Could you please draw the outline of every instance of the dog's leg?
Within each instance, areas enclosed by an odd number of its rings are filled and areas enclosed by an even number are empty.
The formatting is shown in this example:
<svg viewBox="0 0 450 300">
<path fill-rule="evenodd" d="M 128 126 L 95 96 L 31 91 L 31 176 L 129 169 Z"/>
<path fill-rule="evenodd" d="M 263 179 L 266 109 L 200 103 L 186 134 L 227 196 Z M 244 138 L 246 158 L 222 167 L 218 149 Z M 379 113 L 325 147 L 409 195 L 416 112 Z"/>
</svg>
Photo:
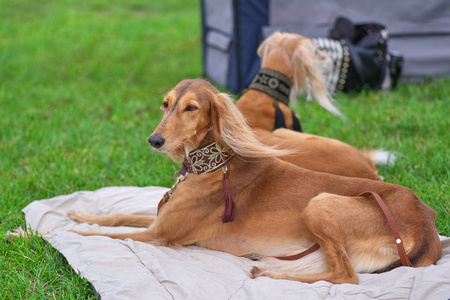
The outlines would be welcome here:
<svg viewBox="0 0 450 300">
<path fill-rule="evenodd" d="M 167 242 L 157 236 L 156 232 L 152 227 L 148 229 L 143 231 L 138 232 L 122 233 L 108 233 L 90 232 L 74 230 L 69 230 L 69 231 L 85 236 L 104 236 L 116 239 L 120 239 L 123 240 L 127 239 L 131 239 L 135 241 L 146 242 L 151 242 L 152 244 L 163 245 L 167 245 Z"/>
<path fill-rule="evenodd" d="M 327 234 L 334 236 L 331 238 L 327 237 L 319 238 L 315 238 L 325 253 L 329 266 L 328 272 L 312 274 L 294 274 L 278 272 L 254 267 L 251 271 L 252 278 L 260 277 L 263 276 L 276 279 L 294 280 L 309 283 L 313 283 L 322 280 L 328 281 L 335 284 L 348 283 L 357 284 L 357 280 L 356 275 L 350 263 L 348 256 L 345 251 L 344 244 L 340 241 L 339 232 L 336 228 L 331 227 L 327 229 Z M 325 221 L 324 226 L 327 226 Z"/>
<path fill-rule="evenodd" d="M 277 279 L 287 279 L 305 282 L 314 282 L 320 280 L 324 280 L 334 283 L 357 283 L 355 272 L 375 272 L 389 268 L 399 261 L 399 257 L 394 238 L 385 216 L 376 201 L 368 196 L 351 197 L 322 193 L 312 199 L 302 213 L 301 218 L 304 225 L 323 250 L 328 263 L 328 272 L 313 274 L 290 274 L 258 269 L 252 269 L 252 277 L 265 276 Z M 401 232 L 407 255 L 414 245 L 414 233 L 405 230 Z M 391 205 L 391 211 L 398 221 L 404 223 L 402 209 L 393 210 Z"/>
<path fill-rule="evenodd" d="M 323 251 L 328 261 L 328 271 L 324 273 L 308 274 L 292 274 L 277 272 L 265 269 L 253 268 L 252 273 L 253 278 L 264 276 L 276 279 L 284 279 L 312 283 L 321 280 L 325 280 L 335 284 L 348 283 L 357 284 L 357 279 L 345 247 L 347 239 L 346 232 L 341 228 L 347 224 L 341 222 L 341 218 L 335 216 L 343 212 L 338 208 L 341 202 L 333 199 L 340 196 L 325 194 L 319 195 L 311 200 L 309 204 L 302 213 L 302 220 L 308 230 L 319 244 Z M 350 199 L 350 197 L 342 197 L 340 198 Z"/>
<path fill-rule="evenodd" d="M 107 216 L 102 216 L 80 212 L 70 211 L 67 214 L 69 218 L 79 223 L 97 224 L 101 226 L 126 226 L 147 228 L 153 223 L 157 216 L 132 215 L 120 214 L 109 215 Z"/>
</svg>

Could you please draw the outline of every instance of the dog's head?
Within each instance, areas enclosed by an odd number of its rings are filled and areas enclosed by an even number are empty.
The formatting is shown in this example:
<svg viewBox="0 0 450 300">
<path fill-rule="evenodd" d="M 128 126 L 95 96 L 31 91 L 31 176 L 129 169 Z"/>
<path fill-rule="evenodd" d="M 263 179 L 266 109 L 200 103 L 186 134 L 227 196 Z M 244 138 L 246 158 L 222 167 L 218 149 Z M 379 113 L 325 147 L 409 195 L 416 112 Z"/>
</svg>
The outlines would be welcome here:
<svg viewBox="0 0 450 300">
<path fill-rule="evenodd" d="M 259 47 L 257 52 L 262 59 L 262 67 L 270 68 L 273 65 L 284 65 L 286 69 L 283 73 L 292 78 L 293 82 L 293 86 L 290 97 L 292 101 L 295 101 L 297 95 L 303 91 L 314 96 L 315 100 L 323 107 L 334 114 L 342 116 L 338 109 L 331 103 L 333 101 L 328 92 L 325 80 L 325 74 L 329 73 L 334 63 L 331 57 L 318 49 L 314 42 L 308 38 L 297 34 L 276 32 L 267 38 Z"/>
<path fill-rule="evenodd" d="M 161 108 L 164 113 L 162 120 L 149 138 L 149 142 L 155 150 L 166 153 L 173 159 L 177 161 L 193 150 L 213 140 L 225 149 L 231 149 L 236 153 L 246 157 L 265 156 L 277 156 L 291 154 L 291 152 L 268 148 L 259 143 L 242 115 L 228 95 L 220 92 L 207 81 L 200 79 L 187 79 L 182 81 L 164 96 Z"/>
<path fill-rule="evenodd" d="M 164 113 L 163 117 L 160 123 L 149 138 L 149 142 L 155 150 L 167 153 L 175 160 L 184 157 L 185 153 L 197 148 L 211 130 L 211 99 L 214 99 L 219 94 L 218 90 L 204 80 L 198 79 L 188 79 L 182 81 L 166 94 L 163 100 L 161 108 Z"/>
</svg>

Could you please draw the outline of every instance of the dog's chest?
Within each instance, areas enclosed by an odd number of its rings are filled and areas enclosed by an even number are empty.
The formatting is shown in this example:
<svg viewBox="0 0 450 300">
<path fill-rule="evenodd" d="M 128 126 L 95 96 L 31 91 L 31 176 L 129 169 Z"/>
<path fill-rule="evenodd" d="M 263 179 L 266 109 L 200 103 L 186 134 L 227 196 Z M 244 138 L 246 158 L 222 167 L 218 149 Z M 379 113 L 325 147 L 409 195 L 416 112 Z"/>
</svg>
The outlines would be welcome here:
<svg viewBox="0 0 450 300">
<path fill-rule="evenodd" d="M 276 256 L 296 253 L 303 249 L 307 249 L 308 245 L 309 245 L 307 241 L 281 241 L 268 238 L 237 236 L 227 236 L 196 243 L 200 246 L 214 250 L 230 253 L 237 256 L 248 256 L 255 257 Z"/>
<path fill-rule="evenodd" d="M 237 256 L 241 256 L 253 251 L 255 248 L 254 241 L 251 240 L 245 237 L 231 236 L 226 236 L 218 238 L 211 239 L 197 243 L 200 246 L 214 250 L 218 251 L 227 252 L 233 254 Z"/>
</svg>

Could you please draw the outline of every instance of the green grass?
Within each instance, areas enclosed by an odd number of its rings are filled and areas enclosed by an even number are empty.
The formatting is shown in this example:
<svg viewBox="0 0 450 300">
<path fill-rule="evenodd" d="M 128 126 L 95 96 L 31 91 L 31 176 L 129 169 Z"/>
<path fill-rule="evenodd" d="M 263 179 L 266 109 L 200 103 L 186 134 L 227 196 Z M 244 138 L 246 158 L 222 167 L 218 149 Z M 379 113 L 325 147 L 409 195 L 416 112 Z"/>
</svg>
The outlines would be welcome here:
<svg viewBox="0 0 450 300">
<path fill-rule="evenodd" d="M 95 190 L 105 186 L 146 185 L 170 186 L 176 165 L 165 156 L 152 152 L 146 140 L 161 117 L 159 107 L 164 93 L 185 77 L 201 77 L 201 59 L 199 2 L 192 0 L 144 1 L 140 0 L 122 1 L 50 1 L 0 0 L 0 230 L 2 234 L 24 224 L 20 211 L 32 201 L 83 190 Z M 359 148 L 384 148 L 401 153 L 395 166 L 379 168 L 386 181 L 409 186 L 429 205 L 438 212 L 437 227 L 441 234 L 450 235 L 449 200 L 449 150 L 450 79 L 415 85 L 402 85 L 392 93 L 372 92 L 337 96 L 338 105 L 347 116 L 347 122 L 331 115 L 312 102 L 299 101 L 295 107 L 302 117 L 302 125 L 307 132 L 340 139 Z M 76 299 L 97 297 L 87 282 L 79 278 L 58 253 L 40 238 L 33 236 L 28 239 L 0 239 L 0 299 L 36 298 L 41 299 Z"/>
</svg>

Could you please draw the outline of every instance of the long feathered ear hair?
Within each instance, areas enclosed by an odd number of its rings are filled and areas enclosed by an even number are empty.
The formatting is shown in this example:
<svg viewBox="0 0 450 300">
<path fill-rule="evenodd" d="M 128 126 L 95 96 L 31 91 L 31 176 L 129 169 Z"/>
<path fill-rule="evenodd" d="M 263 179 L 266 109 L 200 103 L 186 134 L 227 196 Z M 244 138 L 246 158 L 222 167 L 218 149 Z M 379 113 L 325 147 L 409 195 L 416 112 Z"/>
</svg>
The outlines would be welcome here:
<svg viewBox="0 0 450 300">
<path fill-rule="evenodd" d="M 245 119 L 242 114 L 237 108 L 230 97 L 224 93 L 220 93 L 215 95 L 211 101 L 211 122 L 213 129 L 213 133 L 215 141 L 225 148 L 229 148 L 242 157 L 273 157 L 293 154 L 294 150 L 281 150 L 261 144 L 257 139 L 251 128 L 247 124 Z"/>
<path fill-rule="evenodd" d="M 312 95 L 317 102 L 323 107 L 332 113 L 341 117 L 343 117 L 342 113 L 332 104 L 332 99 L 328 91 L 323 73 L 323 67 L 322 69 L 320 58 L 318 54 L 321 54 L 312 40 L 308 39 L 303 39 L 299 46 L 294 51 L 292 56 L 293 78 L 293 89 L 291 90 L 290 99 L 292 100 L 296 99 L 297 95 L 302 91 L 306 92 L 308 95 Z"/>
</svg>

